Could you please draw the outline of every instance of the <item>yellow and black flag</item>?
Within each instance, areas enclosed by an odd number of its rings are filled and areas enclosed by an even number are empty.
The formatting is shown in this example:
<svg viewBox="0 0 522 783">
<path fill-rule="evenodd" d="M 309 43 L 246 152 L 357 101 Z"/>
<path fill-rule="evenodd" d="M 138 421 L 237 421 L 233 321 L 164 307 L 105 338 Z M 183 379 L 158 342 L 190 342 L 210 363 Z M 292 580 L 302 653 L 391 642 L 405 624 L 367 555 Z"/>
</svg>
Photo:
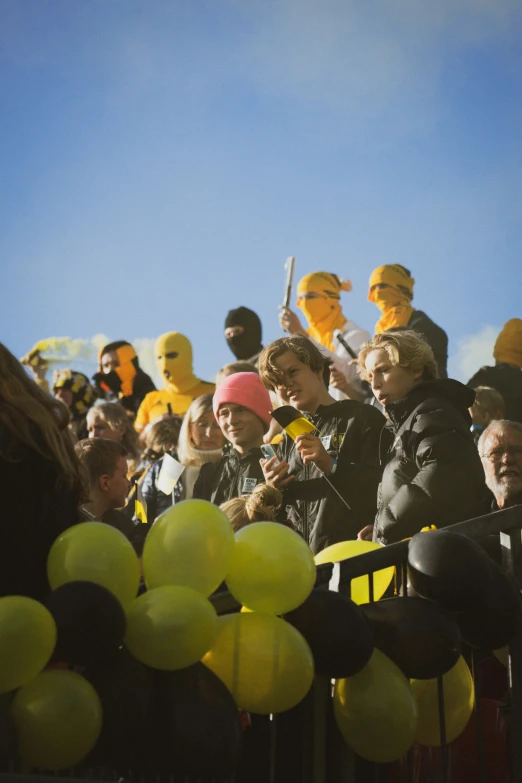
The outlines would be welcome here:
<svg viewBox="0 0 522 783">
<path fill-rule="evenodd" d="M 316 428 L 302 413 L 291 406 L 286 405 L 278 408 L 271 412 L 272 416 L 290 437 L 294 440 L 300 435 L 317 431 Z"/>
</svg>

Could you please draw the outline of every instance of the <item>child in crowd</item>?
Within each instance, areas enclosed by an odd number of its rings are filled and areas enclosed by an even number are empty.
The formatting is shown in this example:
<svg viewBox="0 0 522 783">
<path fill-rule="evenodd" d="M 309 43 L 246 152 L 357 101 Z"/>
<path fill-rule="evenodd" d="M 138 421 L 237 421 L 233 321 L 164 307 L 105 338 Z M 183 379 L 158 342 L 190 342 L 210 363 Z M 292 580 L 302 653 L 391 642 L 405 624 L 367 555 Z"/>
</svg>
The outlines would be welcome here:
<svg viewBox="0 0 522 783">
<path fill-rule="evenodd" d="M 379 461 L 379 442 L 385 419 L 374 407 L 352 400 L 336 401 L 329 393 L 325 378 L 326 360 L 314 343 L 305 335 L 296 334 L 274 341 L 262 354 L 260 360 L 260 377 L 267 388 L 274 391 L 283 402 L 307 414 L 317 433 L 301 434 L 294 441 L 286 434 L 279 448 L 279 459 L 261 460 L 266 483 L 283 491 L 283 518 L 287 514 L 315 553 L 337 542 L 356 538 L 362 519 L 367 525 L 374 521 L 377 502 L 377 491 L 382 471 Z"/>
</svg>

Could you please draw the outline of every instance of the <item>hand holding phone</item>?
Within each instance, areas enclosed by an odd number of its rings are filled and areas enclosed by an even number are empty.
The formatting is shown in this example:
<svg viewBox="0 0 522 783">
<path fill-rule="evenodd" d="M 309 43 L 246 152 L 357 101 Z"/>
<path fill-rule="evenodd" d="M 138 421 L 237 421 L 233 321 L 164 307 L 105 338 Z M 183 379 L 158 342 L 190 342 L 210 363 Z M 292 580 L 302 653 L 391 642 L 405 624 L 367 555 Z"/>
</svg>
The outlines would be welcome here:
<svg viewBox="0 0 522 783">
<path fill-rule="evenodd" d="M 260 447 L 263 455 L 266 460 L 270 460 L 271 459 L 276 458 L 276 462 L 273 464 L 278 464 L 279 462 L 277 455 L 274 448 L 269 444 L 262 444 Z"/>
</svg>

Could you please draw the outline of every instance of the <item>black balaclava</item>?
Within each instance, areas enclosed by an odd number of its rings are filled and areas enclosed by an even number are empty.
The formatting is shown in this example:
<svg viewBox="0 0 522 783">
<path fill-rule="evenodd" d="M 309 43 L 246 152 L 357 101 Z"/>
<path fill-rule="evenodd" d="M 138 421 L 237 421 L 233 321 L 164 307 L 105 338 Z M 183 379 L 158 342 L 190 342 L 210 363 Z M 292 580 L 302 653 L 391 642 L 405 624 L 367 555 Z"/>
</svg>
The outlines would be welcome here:
<svg viewBox="0 0 522 783">
<path fill-rule="evenodd" d="M 262 350 L 262 329 L 261 322 L 256 313 L 245 307 L 240 307 L 229 312 L 225 321 L 225 329 L 235 326 L 241 326 L 245 329 L 242 334 L 226 338 L 230 349 L 238 360 L 246 360 L 254 356 Z"/>
</svg>

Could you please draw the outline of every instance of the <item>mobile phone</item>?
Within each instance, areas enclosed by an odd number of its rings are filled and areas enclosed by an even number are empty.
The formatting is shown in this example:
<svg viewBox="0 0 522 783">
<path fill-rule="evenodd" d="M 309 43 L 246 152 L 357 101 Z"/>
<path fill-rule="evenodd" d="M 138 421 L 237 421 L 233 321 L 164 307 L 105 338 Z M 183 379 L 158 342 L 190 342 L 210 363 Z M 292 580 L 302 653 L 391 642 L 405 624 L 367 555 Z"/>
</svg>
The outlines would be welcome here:
<svg viewBox="0 0 522 783">
<path fill-rule="evenodd" d="M 264 444 L 260 446 L 263 455 L 265 459 L 269 460 L 277 456 L 275 449 L 271 445 L 267 444 Z M 278 458 L 276 464 L 279 462 Z"/>
</svg>

